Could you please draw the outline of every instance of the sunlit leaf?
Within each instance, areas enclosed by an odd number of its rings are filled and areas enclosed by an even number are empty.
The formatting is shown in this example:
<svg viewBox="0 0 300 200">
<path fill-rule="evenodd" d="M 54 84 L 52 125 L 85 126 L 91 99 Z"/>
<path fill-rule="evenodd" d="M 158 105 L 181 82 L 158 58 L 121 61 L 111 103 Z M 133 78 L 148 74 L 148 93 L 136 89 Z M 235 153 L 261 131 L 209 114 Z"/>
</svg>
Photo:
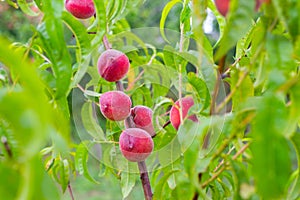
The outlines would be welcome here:
<svg viewBox="0 0 300 200">
<path fill-rule="evenodd" d="M 87 141 L 84 141 L 80 143 L 76 150 L 75 163 L 76 168 L 78 171 L 80 175 L 84 175 L 85 178 L 94 183 L 98 184 L 98 180 L 97 182 L 90 174 L 89 169 L 88 171 L 88 166 L 87 161 L 88 163 L 88 157 L 89 149 L 91 145 L 91 143 Z"/>
<path fill-rule="evenodd" d="M 172 0 L 168 2 L 165 6 L 162 12 L 162 14 L 160 22 L 160 30 L 162 37 L 166 40 L 164 41 L 168 41 L 168 39 L 166 37 L 164 30 L 165 26 L 165 22 L 170 11 L 177 3 L 181 3 L 183 1 L 179 0 Z"/>
<path fill-rule="evenodd" d="M 125 199 L 130 194 L 134 187 L 136 182 L 136 174 L 130 172 L 129 168 L 128 170 L 129 171 L 122 172 L 121 177 L 121 182 L 120 182 L 122 190 L 123 198 Z M 129 165 L 127 166 L 129 167 Z"/>
<path fill-rule="evenodd" d="M 176 173 L 180 171 L 181 170 L 172 170 L 174 171 L 170 171 L 162 177 L 156 186 L 155 185 L 153 197 L 154 200 L 163 199 L 164 197 L 163 191 L 164 187 L 167 182 L 168 178 L 174 173 Z"/>
</svg>

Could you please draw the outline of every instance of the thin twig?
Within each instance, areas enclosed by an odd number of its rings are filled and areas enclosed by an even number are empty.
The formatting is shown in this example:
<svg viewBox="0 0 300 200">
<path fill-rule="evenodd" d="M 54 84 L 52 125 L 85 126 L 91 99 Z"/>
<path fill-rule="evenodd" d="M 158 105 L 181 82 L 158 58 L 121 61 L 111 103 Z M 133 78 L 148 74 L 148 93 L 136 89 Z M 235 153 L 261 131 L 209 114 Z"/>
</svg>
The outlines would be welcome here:
<svg viewBox="0 0 300 200">
<path fill-rule="evenodd" d="M 84 88 L 79 84 L 77 84 L 77 86 L 84 94 L 86 92 Z"/>
<path fill-rule="evenodd" d="M 223 159 L 214 170 L 213 172 L 217 172 L 222 165 L 224 164 L 225 160 Z M 228 152 L 227 155 L 230 155 L 231 153 L 235 148 L 236 147 L 232 147 Z"/>
<path fill-rule="evenodd" d="M 229 164 L 229 162 L 226 162 L 213 176 L 202 184 L 201 187 L 204 188 L 206 187 L 213 181 L 226 169 Z M 248 143 L 241 148 L 232 158 L 232 160 L 236 160 L 238 157 L 239 156 L 250 146 L 250 142 Z"/>
<path fill-rule="evenodd" d="M 179 111 L 180 121 L 180 125 L 183 124 L 183 119 L 182 102 L 182 78 L 183 80 L 182 75 L 182 66 L 183 65 L 179 64 L 179 78 L 178 76 L 179 82 L 179 89 L 178 93 L 179 97 Z M 180 28 L 180 39 L 179 52 L 183 52 L 184 35 L 184 23 L 181 23 Z"/>
<path fill-rule="evenodd" d="M 224 107 L 231 99 L 237 90 L 241 85 L 244 80 L 247 76 L 249 72 L 250 71 L 246 70 L 239 79 L 236 85 L 235 86 L 222 102 L 217 106 L 216 111 L 217 113 L 221 111 L 220 110 L 224 108 Z"/>
<path fill-rule="evenodd" d="M 169 119 L 162 127 L 164 128 L 168 126 L 171 122 Z"/>
<path fill-rule="evenodd" d="M 72 188 L 70 184 L 70 181 L 68 184 L 68 190 L 72 200 L 74 200 L 75 199 L 73 193 Z"/>
<path fill-rule="evenodd" d="M 128 91 L 132 89 L 137 81 L 141 79 L 143 74 L 144 74 L 144 70 L 142 70 L 139 74 L 133 81 L 129 83 L 127 89 L 126 87 L 126 91 Z"/>
<path fill-rule="evenodd" d="M 120 81 L 116 81 L 116 86 L 118 91 L 120 91 L 124 92 L 124 88 L 122 82 Z"/>
<path fill-rule="evenodd" d="M 1 142 L 2 142 L 4 146 L 9 158 L 12 158 L 13 154 L 12 155 L 12 151 L 9 145 L 6 137 L 4 136 L 1 137 Z"/>
<path fill-rule="evenodd" d="M 111 44 L 110 44 L 106 35 L 104 35 L 102 40 L 105 48 L 107 50 L 112 48 Z"/>
<path fill-rule="evenodd" d="M 236 136 L 236 132 L 232 133 L 229 137 L 230 138 L 225 139 L 219 148 L 216 152 L 214 155 L 213 153 L 212 160 L 218 157 L 225 149 L 229 144 L 234 137 Z M 255 113 L 252 113 L 244 119 L 239 125 L 239 127 L 243 127 L 247 124 L 255 117 Z"/>
<path fill-rule="evenodd" d="M 242 56 L 237 59 L 236 59 L 234 63 L 230 65 L 224 73 L 222 73 L 222 79 L 224 76 L 224 78 L 229 76 L 230 70 L 238 64 L 242 58 L 243 57 L 246 55 L 242 55 Z"/>
</svg>

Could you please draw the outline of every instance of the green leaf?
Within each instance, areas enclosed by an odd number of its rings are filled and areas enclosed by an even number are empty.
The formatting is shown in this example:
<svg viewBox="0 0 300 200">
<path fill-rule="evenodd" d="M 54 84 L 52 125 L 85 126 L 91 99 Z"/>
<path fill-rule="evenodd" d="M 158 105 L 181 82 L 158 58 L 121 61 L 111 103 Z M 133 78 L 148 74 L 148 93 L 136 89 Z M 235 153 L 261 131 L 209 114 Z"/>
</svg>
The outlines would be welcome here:
<svg viewBox="0 0 300 200">
<path fill-rule="evenodd" d="M 165 22 L 170 11 L 177 3 L 182 3 L 182 1 L 180 0 L 172 0 L 168 2 L 165 6 L 162 12 L 162 15 L 160 21 L 160 31 L 162 36 L 164 40 L 168 42 L 168 38 L 167 40 L 164 30 L 165 26 Z"/>
<path fill-rule="evenodd" d="M 99 124 L 97 124 L 97 122 L 94 116 L 93 107 L 93 103 L 91 102 L 86 102 L 82 107 L 81 113 L 82 121 L 83 125 L 86 130 L 94 139 L 102 141 L 105 141 L 106 139 L 103 131 Z"/>
<path fill-rule="evenodd" d="M 226 20 L 219 12 L 216 7 L 214 0 L 208 0 L 208 7 L 213 13 L 215 17 L 216 15 L 216 19 L 218 23 L 219 27 L 219 33 L 220 35 L 219 40 L 224 37 L 223 36 L 225 31 L 226 24 Z"/>
<path fill-rule="evenodd" d="M 12 200 L 16 198 L 16 195 L 18 191 L 18 188 L 22 179 L 21 175 L 17 170 L 13 170 L 10 165 L 5 165 L 5 164 L 1 162 L 0 167 L 0 174 L 2 178 L 0 180 L 1 187 L 0 188 L 0 194 L 4 196 L 7 200 Z"/>
<path fill-rule="evenodd" d="M 63 191 L 64 193 L 67 188 L 69 182 L 70 174 L 69 164 L 68 160 L 64 159 L 65 160 L 60 160 L 60 183 Z"/>
<path fill-rule="evenodd" d="M 214 181 L 211 185 L 210 183 L 210 187 L 212 191 L 212 198 L 215 199 L 224 199 L 225 192 L 222 187 L 222 186 L 218 181 Z"/>
<path fill-rule="evenodd" d="M 128 2 L 128 0 L 114 0 L 112 5 L 114 6 L 110 6 L 110 10 L 107 15 L 107 18 L 109 22 L 113 22 L 112 21 L 120 18 L 122 14 L 125 10 L 126 6 Z"/>
<path fill-rule="evenodd" d="M 15 1 L 11 0 L 6 0 L 7 3 L 16 9 L 20 8 L 19 7 L 17 3 Z"/>
<path fill-rule="evenodd" d="M 245 71 L 233 68 L 231 71 L 230 76 L 231 77 L 230 81 L 231 91 L 232 91 L 236 90 L 232 98 L 232 108 L 234 111 L 238 110 L 240 105 L 244 102 L 250 97 L 254 96 L 254 87 L 252 81 L 249 76 L 250 75 L 246 75 L 246 76 L 242 82 L 240 84 L 238 88 L 236 88 L 240 78 L 244 76 Z"/>
<path fill-rule="evenodd" d="M 63 24 L 61 18 L 63 6 L 62 2 L 58 0 L 53 1 L 47 0 L 43 0 L 43 10 L 45 14 L 43 23 L 39 24 L 38 30 L 39 36 L 43 45 L 44 50 L 49 58 L 51 62 L 54 75 L 56 79 L 56 93 L 55 95 L 56 99 L 65 98 L 68 94 L 71 81 L 72 73 L 71 60 L 66 44 L 64 37 Z"/>
<path fill-rule="evenodd" d="M 17 185 L 18 189 L 17 193 L 13 193 L 14 197 L 13 199 L 39 199 L 44 200 L 59 199 L 60 197 L 57 188 L 53 182 L 46 173 L 42 166 L 41 160 L 37 156 L 27 161 L 23 164 L 17 166 L 19 167 L 11 170 L 17 170 L 13 173 L 18 173 L 19 178 L 19 185 Z M 8 180 L 16 178 L 16 176 L 8 179 L 2 179 L 7 182 L 4 184 L 0 184 L 3 186 L 7 185 Z M 6 196 L 9 198 L 11 195 Z"/>
<path fill-rule="evenodd" d="M 170 45 L 166 45 L 163 50 L 163 55 L 164 63 L 167 67 L 171 67 L 175 69 L 176 69 L 175 63 L 174 56 L 175 49 L 171 46 Z"/>
<path fill-rule="evenodd" d="M 300 192 L 299 194 L 300 188 L 300 134 L 298 133 L 295 133 L 291 139 L 297 154 L 298 166 L 297 172 L 298 170 L 298 172 L 296 180 L 292 187 L 292 188 L 288 195 L 288 199 L 298 199 L 300 196 Z"/>
<path fill-rule="evenodd" d="M 164 190 L 165 185 L 167 182 L 167 181 L 171 175 L 180 171 L 181 170 L 176 169 L 176 170 L 169 171 L 168 173 L 163 176 L 155 187 L 153 196 L 153 200 L 157 200 L 164 199 L 163 188 Z"/>
<path fill-rule="evenodd" d="M 93 1 L 96 9 L 96 18 L 95 22 L 97 26 L 96 33 L 97 31 L 97 33 L 93 39 L 92 42 L 94 48 L 97 48 L 98 46 L 101 42 L 104 34 L 108 31 L 107 28 L 107 14 L 106 10 L 105 3 L 104 1 L 99 1 L 95 0 Z"/>
<path fill-rule="evenodd" d="M 194 195 L 194 189 L 190 183 L 191 182 L 182 182 L 176 186 L 175 189 L 172 190 L 171 195 L 171 199 L 177 200 L 181 200 L 184 196 L 184 199 L 192 199 Z"/>
<path fill-rule="evenodd" d="M 89 149 L 91 146 L 93 144 L 87 141 L 82 141 L 78 146 L 76 150 L 75 161 L 75 166 L 78 171 L 80 175 L 84 175 L 85 178 L 93 183 L 98 184 L 100 183 L 94 179 L 90 174 L 88 168 L 87 161 L 88 163 L 88 155 Z"/>
<path fill-rule="evenodd" d="M 281 35 L 276 35 L 268 34 L 267 36 L 266 47 L 268 55 L 268 63 L 269 69 L 279 69 L 286 72 L 286 73 L 290 73 L 290 70 L 295 70 L 297 65 L 296 64 L 293 58 L 293 46 L 290 40 Z"/>
<path fill-rule="evenodd" d="M 124 199 L 126 199 L 133 189 L 135 185 L 136 181 L 136 176 L 133 172 L 132 174 L 129 169 L 128 170 L 121 173 L 121 180 L 120 182 L 122 190 L 123 198 Z M 129 165 L 128 166 L 129 168 Z"/>
<path fill-rule="evenodd" d="M 230 12 L 228 18 L 228 19 L 224 32 L 224 34 L 220 40 L 215 56 L 215 60 L 218 60 L 227 53 L 227 51 L 231 49 L 235 45 L 237 41 L 243 37 L 251 28 L 253 25 L 252 18 L 254 11 L 254 1 L 242 0 L 233 0 L 235 1 L 230 1 Z"/>
<path fill-rule="evenodd" d="M 17 141 L 23 148 L 22 155 L 28 158 L 32 156 L 38 152 L 49 133 L 49 126 L 54 125 L 55 114 L 52 112 L 45 94 L 44 93 L 43 84 L 38 77 L 34 67 L 27 62 L 28 61 L 23 59 L 23 55 L 18 52 L 11 49 L 10 45 L 7 41 L 0 37 L 0 61 L 11 70 L 11 72 L 18 76 L 23 85 L 22 89 L 17 90 L 13 88 L 9 90 L 1 89 L 0 94 L 0 115 L 11 124 Z M 64 121 L 61 121 L 61 128 L 65 131 L 64 123 Z M 24 133 L 26 136 L 24 139 Z"/>
<path fill-rule="evenodd" d="M 30 16 L 37 16 L 40 14 L 36 12 L 31 9 L 29 3 L 28 4 L 26 0 L 17 0 L 17 2 L 21 9 L 24 13 Z M 33 2 L 34 4 L 34 1 Z"/>
<path fill-rule="evenodd" d="M 253 143 L 251 144 L 251 148 L 253 155 L 253 173 L 255 180 L 257 192 L 264 198 L 267 199 L 282 197 L 286 194 L 286 187 L 291 171 L 291 162 L 289 154 L 289 146 L 282 132 L 287 124 L 287 114 L 285 105 L 279 100 L 277 96 L 269 94 L 263 98 L 262 101 L 258 106 L 255 122 L 252 125 Z"/>
<path fill-rule="evenodd" d="M 194 89 L 197 93 L 200 100 L 200 102 L 202 105 L 201 111 L 202 110 L 204 110 L 210 106 L 210 103 L 211 99 L 209 91 L 206 84 L 204 80 L 196 76 L 196 74 L 191 72 L 191 73 L 188 74 L 188 79 L 189 83 L 193 86 Z"/>
<path fill-rule="evenodd" d="M 250 196 L 244 196 L 248 193 L 245 192 L 243 193 L 239 192 L 242 191 L 242 185 L 245 185 L 250 186 L 250 185 L 247 174 L 247 170 L 244 165 L 243 163 L 238 162 L 230 160 L 230 164 L 232 168 L 234 183 L 234 193 L 235 199 L 242 199 L 241 196 L 242 195 L 244 195 L 243 198 L 250 198 Z"/>
<path fill-rule="evenodd" d="M 153 103 L 151 95 L 151 91 L 145 85 L 141 85 L 143 86 L 137 88 L 132 94 L 131 96 L 132 100 L 134 106 L 139 105 L 144 105 L 151 108 L 153 105 Z"/>
<path fill-rule="evenodd" d="M 62 19 L 66 25 L 70 28 L 76 39 L 77 43 L 77 51 L 79 52 L 79 56 L 77 56 L 77 63 L 79 66 L 79 68 L 72 82 L 72 87 L 75 87 L 80 81 L 86 72 L 89 65 L 90 59 L 91 45 L 90 38 L 84 25 L 76 19 L 69 13 L 67 12 L 63 12 L 62 15 Z"/>
<path fill-rule="evenodd" d="M 136 45 L 134 45 L 134 50 L 130 49 L 128 50 L 127 48 L 131 45 L 129 44 L 133 45 L 136 42 L 139 46 L 140 47 L 143 49 L 145 54 L 148 55 L 147 47 L 143 40 L 138 35 L 133 33 L 133 32 L 128 31 L 124 31 L 124 32 L 119 33 L 115 35 L 114 35 L 110 38 L 111 42 L 112 43 L 116 43 L 116 44 L 120 43 L 120 38 L 122 38 L 122 40 L 126 40 L 126 44 L 121 44 L 123 45 L 119 47 L 121 51 L 130 53 L 130 51 L 132 51 L 136 50 Z M 137 57 L 137 59 L 141 59 L 141 57 Z M 124 49 L 121 49 L 122 48 Z"/>
</svg>

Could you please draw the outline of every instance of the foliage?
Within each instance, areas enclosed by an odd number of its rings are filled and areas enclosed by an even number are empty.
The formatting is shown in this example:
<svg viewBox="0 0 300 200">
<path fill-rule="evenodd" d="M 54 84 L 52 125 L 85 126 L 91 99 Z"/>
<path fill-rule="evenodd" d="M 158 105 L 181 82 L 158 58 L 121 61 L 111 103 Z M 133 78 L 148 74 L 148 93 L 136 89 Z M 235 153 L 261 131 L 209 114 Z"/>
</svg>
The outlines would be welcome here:
<svg viewBox="0 0 300 200">
<path fill-rule="evenodd" d="M 32 19 L 32 32 L 27 41 L 9 41 L 1 29 L 0 44 L 0 167 L 1 183 L 0 192 L 5 199 L 59 199 L 68 190 L 72 194 L 71 185 L 76 182 L 76 176 L 84 177 L 98 188 L 108 178 L 118 182 L 121 188 L 119 192 L 126 199 L 140 198 L 142 193 L 136 163 L 128 162 L 120 153 L 118 141 L 125 124 L 105 119 L 99 111 L 99 96 L 105 92 L 115 90 L 116 85 L 101 78 L 97 71 L 97 59 L 105 49 L 102 38 L 107 38 L 112 47 L 125 53 L 129 57 L 131 64 L 127 77 L 122 80 L 126 93 L 131 97 L 133 106 L 144 105 L 153 109 L 156 134 L 154 138 L 154 153 L 146 160 L 154 199 L 245 199 L 300 199 L 300 128 L 300 84 L 299 80 L 300 40 L 300 0 L 274 0 L 255 11 L 255 0 L 231 0 L 230 10 L 226 18 L 219 14 L 212 0 L 169 0 L 159 12 L 155 12 L 155 23 L 159 15 L 160 24 L 156 27 L 144 27 L 139 21 L 137 29 L 131 22 L 138 17 L 138 9 L 151 4 L 151 1 L 133 0 L 95 0 L 96 16 L 86 20 L 78 20 L 64 9 L 64 2 L 60 0 L 7 1 L 4 5 L 22 9 L 23 15 Z M 198 115 L 198 124 L 186 119 L 177 132 L 169 123 L 168 112 L 176 100 L 187 95 L 193 96 L 195 104 L 188 113 Z M 220 38 L 213 45 L 203 31 L 203 23 L 207 16 L 207 7 L 216 16 Z M 166 29 L 172 19 L 171 26 L 178 25 L 174 30 Z M 148 17 L 153 21 L 148 10 L 143 18 Z M 171 14 L 175 9 L 181 12 L 177 15 Z"/>
</svg>

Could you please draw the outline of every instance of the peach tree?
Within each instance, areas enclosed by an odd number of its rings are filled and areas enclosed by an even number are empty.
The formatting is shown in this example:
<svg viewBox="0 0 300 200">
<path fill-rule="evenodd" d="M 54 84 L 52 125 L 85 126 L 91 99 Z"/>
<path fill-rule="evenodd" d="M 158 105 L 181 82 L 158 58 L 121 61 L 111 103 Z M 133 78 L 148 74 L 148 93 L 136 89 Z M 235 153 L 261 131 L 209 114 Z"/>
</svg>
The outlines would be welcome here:
<svg viewBox="0 0 300 200">
<path fill-rule="evenodd" d="M 65 192 L 70 199 L 76 199 L 72 186 L 78 177 L 83 177 L 97 186 L 104 185 L 107 177 L 114 179 L 119 183 L 120 193 L 113 198 L 134 199 L 134 192 L 148 199 L 300 199 L 300 86 L 299 77 L 300 45 L 300 1 L 294 0 L 227 0 L 166 0 L 160 14 L 160 23 L 155 27 L 132 28 L 127 18 L 131 11 L 140 9 L 145 0 L 44 0 L 18 1 L 7 0 L 0 5 L 7 4 L 38 20 L 38 24 L 32 24 L 33 35 L 25 42 L 12 41 L 0 35 L 0 192 L 2 199 L 61 199 Z M 209 19 L 215 23 L 215 35 L 208 34 L 204 29 L 208 26 L 212 27 L 213 23 L 208 24 Z M 177 29 L 166 28 L 169 21 L 178 21 Z M 169 15 L 175 7 L 180 9 L 180 15 Z"/>
</svg>

